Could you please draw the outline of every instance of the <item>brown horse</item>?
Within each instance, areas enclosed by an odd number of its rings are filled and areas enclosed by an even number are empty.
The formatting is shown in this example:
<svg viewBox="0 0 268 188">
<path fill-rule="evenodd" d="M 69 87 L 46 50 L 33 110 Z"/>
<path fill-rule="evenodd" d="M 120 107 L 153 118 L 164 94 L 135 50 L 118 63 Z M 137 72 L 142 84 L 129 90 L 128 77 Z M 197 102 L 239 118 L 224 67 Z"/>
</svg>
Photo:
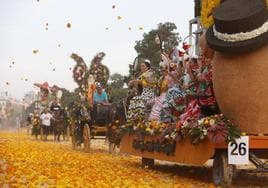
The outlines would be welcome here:
<svg viewBox="0 0 268 188">
<path fill-rule="evenodd" d="M 114 103 L 113 106 L 110 111 L 110 122 L 108 126 L 107 134 L 106 136 L 109 143 L 109 150 L 110 154 L 113 150 L 114 152 L 115 147 L 120 145 L 122 134 L 121 136 L 120 126 L 124 125 L 126 122 L 126 105 L 124 100 L 123 100 L 118 103 Z"/>
<path fill-rule="evenodd" d="M 60 141 L 60 135 L 62 134 L 64 136 L 66 125 L 65 127 L 66 121 L 66 114 L 64 109 L 62 109 L 56 112 L 54 112 L 53 117 L 51 120 L 51 124 L 53 129 L 54 137 L 54 141 Z"/>
</svg>

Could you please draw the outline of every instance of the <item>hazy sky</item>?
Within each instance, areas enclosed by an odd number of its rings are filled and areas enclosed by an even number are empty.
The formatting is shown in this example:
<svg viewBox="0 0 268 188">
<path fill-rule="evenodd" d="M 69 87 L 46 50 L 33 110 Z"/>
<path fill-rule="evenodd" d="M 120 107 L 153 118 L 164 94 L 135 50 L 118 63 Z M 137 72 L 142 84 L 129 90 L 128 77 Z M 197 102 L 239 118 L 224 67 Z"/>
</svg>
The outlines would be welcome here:
<svg viewBox="0 0 268 188">
<path fill-rule="evenodd" d="M 51 85 L 55 84 L 61 87 L 71 90 L 77 87 L 72 78 L 72 72 L 69 68 L 74 66 L 75 62 L 69 57 L 72 52 L 77 53 L 84 58 L 85 62 L 89 64 L 94 55 L 100 51 L 104 51 L 107 54 L 102 63 L 107 65 L 112 73 L 118 72 L 124 75 L 128 74 L 128 65 L 137 55 L 134 49 L 135 41 L 142 39 L 142 34 L 156 28 L 158 23 L 173 22 L 177 25 L 179 33 L 184 37 L 188 35 L 189 20 L 193 18 L 194 10 L 194 5 L 193 0 L 164 0 L 166 1 L 155 0 L 72 0 L 0 0 L 0 92 L 8 91 L 12 97 L 22 98 L 27 91 L 33 90 L 33 82 L 42 83 L 46 81 Z M 67 22 L 71 23 L 71 28 L 66 27 Z M 34 55 L 33 50 L 40 51 Z M 122 19 L 117 19 L 119 15 Z"/>
</svg>

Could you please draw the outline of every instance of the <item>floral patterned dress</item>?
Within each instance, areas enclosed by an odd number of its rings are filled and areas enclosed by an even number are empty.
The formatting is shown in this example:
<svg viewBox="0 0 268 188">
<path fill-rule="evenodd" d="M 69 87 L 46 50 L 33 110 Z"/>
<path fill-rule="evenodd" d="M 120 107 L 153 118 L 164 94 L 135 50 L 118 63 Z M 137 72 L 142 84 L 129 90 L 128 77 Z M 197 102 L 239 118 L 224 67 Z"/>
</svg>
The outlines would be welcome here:
<svg viewBox="0 0 268 188">
<path fill-rule="evenodd" d="M 186 104 L 178 104 L 176 99 L 182 98 L 181 99 L 185 98 L 186 95 L 184 91 L 183 91 L 179 88 L 175 86 L 174 86 L 167 91 L 163 104 L 163 109 L 161 110 L 160 119 L 163 122 L 173 122 L 179 119 L 180 114 L 185 110 L 186 106 Z"/>
<path fill-rule="evenodd" d="M 145 117 L 145 110 L 147 103 L 149 100 L 154 98 L 155 96 L 156 81 L 155 76 L 153 71 L 149 70 L 148 70 L 142 74 L 141 77 L 140 77 L 143 89 L 141 95 L 133 97 L 130 101 L 130 105 L 129 106 L 127 119 L 130 120 L 144 119 Z"/>
<path fill-rule="evenodd" d="M 153 106 L 148 120 L 151 121 L 159 121 L 160 119 L 160 115 L 161 111 L 164 107 L 164 104 L 163 104 L 166 97 L 166 93 L 170 87 L 171 88 L 174 84 L 174 82 L 171 76 L 169 75 L 165 76 L 163 76 L 159 79 L 158 86 L 160 90 L 160 96 L 157 97 L 150 101 L 151 102 L 153 103 Z"/>
</svg>

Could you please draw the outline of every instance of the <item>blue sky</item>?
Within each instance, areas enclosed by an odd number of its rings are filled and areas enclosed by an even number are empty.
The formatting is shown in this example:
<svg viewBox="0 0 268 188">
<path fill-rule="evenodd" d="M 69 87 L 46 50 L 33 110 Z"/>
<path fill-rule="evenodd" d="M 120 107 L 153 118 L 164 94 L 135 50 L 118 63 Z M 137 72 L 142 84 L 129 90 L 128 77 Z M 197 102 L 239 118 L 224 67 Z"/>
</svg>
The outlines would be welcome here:
<svg viewBox="0 0 268 188">
<path fill-rule="evenodd" d="M 135 41 L 140 40 L 144 32 L 148 32 L 152 29 L 156 28 L 158 23 L 173 22 L 177 25 L 179 33 L 184 37 L 188 35 L 188 30 L 189 26 L 188 21 L 193 18 L 194 10 L 194 5 L 193 0 L 167 0 L 165 1 L 141 0 L 53 0 L 11 0 L 0 0 L 0 91 L 8 91 L 12 97 L 22 98 L 26 92 L 33 89 L 33 82 L 41 83 L 47 80 L 51 86 L 55 84 L 68 89 L 72 90 L 77 87 L 72 78 L 72 72 L 68 69 L 76 64 L 69 57 L 72 52 L 78 53 L 85 61 L 88 65 L 93 56 L 100 51 L 104 51 L 107 54 L 102 63 L 107 65 L 112 73 L 118 72 L 124 75 L 128 74 L 128 64 L 132 62 L 137 55 L 134 49 Z M 66 27 L 67 22 L 71 23 L 71 28 Z M 33 50 L 40 51 L 34 55 Z M 116 17 L 122 16 L 120 20 Z M 138 29 L 142 26 L 143 30 Z M 114 4 L 115 8 L 111 8 Z"/>
</svg>

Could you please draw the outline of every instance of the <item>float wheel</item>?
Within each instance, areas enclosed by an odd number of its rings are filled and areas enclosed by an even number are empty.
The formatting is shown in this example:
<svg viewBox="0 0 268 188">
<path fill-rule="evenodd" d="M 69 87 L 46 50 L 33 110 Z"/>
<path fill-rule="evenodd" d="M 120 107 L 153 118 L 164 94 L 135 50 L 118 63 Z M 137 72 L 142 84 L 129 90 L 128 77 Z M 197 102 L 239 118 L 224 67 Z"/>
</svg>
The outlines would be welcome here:
<svg viewBox="0 0 268 188">
<path fill-rule="evenodd" d="M 228 162 L 227 151 L 216 151 L 215 157 L 213 161 L 213 180 L 215 185 L 220 186 L 227 187 L 231 185 L 235 169 L 235 166 L 233 165 L 228 164 Z"/>
</svg>

